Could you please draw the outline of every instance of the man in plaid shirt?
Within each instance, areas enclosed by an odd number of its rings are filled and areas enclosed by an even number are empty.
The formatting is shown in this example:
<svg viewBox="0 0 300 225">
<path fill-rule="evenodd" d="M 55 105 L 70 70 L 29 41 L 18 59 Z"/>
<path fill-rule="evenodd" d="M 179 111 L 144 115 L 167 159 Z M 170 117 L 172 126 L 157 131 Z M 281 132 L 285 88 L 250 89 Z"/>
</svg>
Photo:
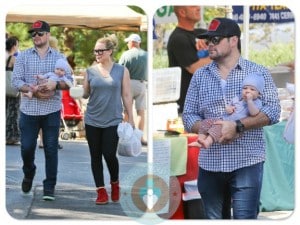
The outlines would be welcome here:
<svg viewBox="0 0 300 225">
<path fill-rule="evenodd" d="M 259 211 L 259 202 L 262 183 L 263 169 L 263 163 L 265 159 L 265 143 L 263 137 L 263 126 L 275 124 L 279 121 L 280 113 L 280 106 L 276 87 L 268 70 L 264 67 L 244 59 L 241 56 L 240 28 L 233 20 L 226 18 L 214 18 L 210 24 L 207 32 L 197 37 L 205 39 L 208 46 L 209 56 L 213 62 L 197 70 L 193 76 L 187 94 L 183 114 L 183 120 L 186 131 L 198 133 L 202 119 L 211 118 L 220 118 L 216 123 L 222 125 L 222 135 L 219 143 L 215 143 L 207 149 L 202 149 L 198 159 L 199 165 L 198 188 L 203 200 L 207 218 L 212 219 L 222 219 L 222 209 L 228 208 L 228 203 L 232 205 L 234 219 L 256 219 Z M 249 73 L 258 72 L 264 76 L 265 83 L 263 92 L 261 95 L 262 107 L 257 115 L 234 121 L 224 121 L 220 119 L 226 114 L 225 107 L 234 96 L 241 96 L 242 82 Z"/>
<path fill-rule="evenodd" d="M 46 177 L 43 183 L 44 191 L 43 200 L 54 200 L 54 194 L 57 177 L 58 157 L 58 141 L 60 124 L 61 94 L 59 90 L 69 88 L 65 82 L 61 81 L 49 81 L 39 85 L 38 91 L 31 86 L 37 84 L 37 75 L 43 74 L 54 71 L 56 61 L 61 58 L 66 58 L 62 54 L 49 46 L 50 28 L 49 24 L 44 21 L 35 21 L 29 31 L 35 46 L 20 53 L 16 61 L 13 73 L 12 85 L 21 92 L 25 93 L 29 91 L 34 91 L 33 98 L 29 98 L 25 96 L 21 96 L 20 112 L 20 120 L 19 124 L 21 133 L 21 154 L 23 162 L 23 168 L 24 178 L 22 182 L 22 190 L 25 194 L 30 192 L 35 174 L 36 168 L 34 161 L 35 157 L 35 151 L 39 130 L 42 128 L 45 157 L 45 165 Z M 66 75 L 71 82 L 73 81 L 70 71 Z M 55 91 L 53 96 L 53 89 Z"/>
</svg>

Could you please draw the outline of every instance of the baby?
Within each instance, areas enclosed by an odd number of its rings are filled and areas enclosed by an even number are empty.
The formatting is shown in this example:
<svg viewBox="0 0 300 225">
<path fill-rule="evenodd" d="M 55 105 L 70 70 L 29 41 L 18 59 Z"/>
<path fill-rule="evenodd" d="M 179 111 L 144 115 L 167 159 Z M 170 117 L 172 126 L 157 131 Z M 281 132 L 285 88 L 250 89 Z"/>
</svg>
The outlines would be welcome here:
<svg viewBox="0 0 300 225">
<path fill-rule="evenodd" d="M 23 96 L 30 98 L 32 98 L 34 91 L 35 93 L 38 89 L 40 84 L 44 83 L 48 79 L 56 82 L 57 81 L 63 81 L 70 87 L 74 86 L 73 85 L 72 82 L 67 79 L 66 74 L 70 69 L 70 67 L 67 61 L 66 60 L 61 58 L 62 59 L 58 59 L 55 65 L 55 69 L 54 72 L 49 72 L 43 75 L 37 75 L 37 84 L 39 85 L 31 85 L 31 89 L 33 90 L 26 93 L 23 93 Z M 53 93 L 54 95 L 54 90 Z"/>
<path fill-rule="evenodd" d="M 223 118 L 223 120 L 227 120 L 233 121 L 238 120 L 244 118 L 248 116 L 253 116 L 257 115 L 260 111 L 262 104 L 260 97 L 263 91 L 264 85 L 264 76 L 258 73 L 254 73 L 248 75 L 243 82 L 242 87 L 242 93 L 240 98 L 238 97 L 233 98 L 230 104 L 226 106 L 226 114 Z M 222 125 L 213 124 L 219 119 L 213 118 L 215 119 L 206 119 L 202 121 L 200 126 L 198 139 L 197 142 L 193 142 L 188 146 L 195 146 L 199 147 L 208 148 L 215 142 L 218 142 L 221 136 Z"/>
</svg>

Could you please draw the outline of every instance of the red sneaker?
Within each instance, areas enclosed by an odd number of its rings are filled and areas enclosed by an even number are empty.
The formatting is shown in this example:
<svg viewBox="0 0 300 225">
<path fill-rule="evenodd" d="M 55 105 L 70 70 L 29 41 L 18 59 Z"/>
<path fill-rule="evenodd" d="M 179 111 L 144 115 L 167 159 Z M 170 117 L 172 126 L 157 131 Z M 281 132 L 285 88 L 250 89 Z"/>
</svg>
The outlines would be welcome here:
<svg viewBox="0 0 300 225">
<path fill-rule="evenodd" d="M 118 202 L 120 197 L 120 192 L 119 181 L 115 181 L 117 182 L 111 182 L 111 200 L 114 202 Z"/>
<path fill-rule="evenodd" d="M 108 203 L 108 195 L 105 188 L 103 187 L 99 188 L 97 191 L 98 195 L 96 201 L 96 203 L 97 205 L 106 204 Z"/>
</svg>

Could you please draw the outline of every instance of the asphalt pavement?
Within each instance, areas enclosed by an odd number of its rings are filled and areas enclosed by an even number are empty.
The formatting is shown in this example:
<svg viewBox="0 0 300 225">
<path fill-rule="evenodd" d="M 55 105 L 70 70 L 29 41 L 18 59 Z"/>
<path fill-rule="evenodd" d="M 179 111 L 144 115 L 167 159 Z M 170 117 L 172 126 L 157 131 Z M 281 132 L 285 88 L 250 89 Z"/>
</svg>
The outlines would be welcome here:
<svg viewBox="0 0 300 225">
<path fill-rule="evenodd" d="M 59 160 L 57 184 L 55 193 L 56 201 L 46 201 L 42 200 L 43 189 L 42 182 L 45 176 L 44 169 L 44 156 L 43 149 L 36 148 L 36 157 L 35 162 L 37 166 L 36 176 L 34 178 L 32 191 L 28 194 L 23 194 L 21 190 L 21 182 L 23 178 L 22 167 L 22 162 L 20 154 L 20 146 L 6 146 L 6 208 L 8 213 L 12 218 L 19 219 L 67 219 L 112 220 L 126 220 L 130 219 L 119 203 L 111 203 L 104 205 L 96 205 L 95 200 L 97 195 L 90 166 L 90 157 L 86 141 L 60 141 L 64 148 L 59 151 Z M 127 157 L 119 156 L 120 168 L 120 177 L 124 177 L 128 171 L 134 167 L 144 167 L 147 163 L 147 149 L 143 147 L 143 152 L 137 157 Z M 110 194 L 109 175 L 105 165 L 104 175 L 108 193 Z"/>
<path fill-rule="evenodd" d="M 45 176 L 44 169 L 44 156 L 43 149 L 36 148 L 36 161 L 37 169 L 32 190 L 29 194 L 23 194 L 21 190 L 21 182 L 23 178 L 22 167 L 22 163 L 20 153 L 20 146 L 6 146 L 6 209 L 8 214 L 14 219 L 44 219 L 42 220 L 57 219 L 86 220 L 114 220 L 118 221 L 121 220 L 126 221 L 134 219 L 127 210 L 131 210 L 118 203 L 111 203 L 104 205 L 95 205 L 96 192 L 90 166 L 90 158 L 86 141 L 76 141 L 70 140 L 61 142 L 63 149 L 59 151 L 59 156 L 58 177 L 55 195 L 56 201 L 46 201 L 42 200 L 42 195 L 43 191 L 42 182 Z M 125 178 L 132 169 L 137 170 L 147 167 L 147 148 L 143 147 L 143 152 L 137 157 L 125 157 L 119 156 L 120 168 L 120 178 Z M 282 219 L 289 217 L 293 211 L 279 211 L 277 212 L 268 212 L 260 213 L 259 220 Z M 108 193 L 110 193 L 109 174 L 105 165 L 104 175 Z"/>
</svg>

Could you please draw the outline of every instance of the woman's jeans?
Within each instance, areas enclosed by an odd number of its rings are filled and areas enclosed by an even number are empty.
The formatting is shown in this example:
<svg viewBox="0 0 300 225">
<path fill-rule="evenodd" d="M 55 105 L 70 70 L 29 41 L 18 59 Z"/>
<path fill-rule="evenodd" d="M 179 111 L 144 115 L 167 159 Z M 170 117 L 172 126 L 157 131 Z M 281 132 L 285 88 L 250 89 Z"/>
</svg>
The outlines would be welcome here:
<svg viewBox="0 0 300 225">
<path fill-rule="evenodd" d="M 105 186 L 103 170 L 103 157 L 105 161 L 110 175 L 111 182 L 119 181 L 119 164 L 117 156 L 117 147 L 119 138 L 117 132 L 117 126 L 113 126 L 105 128 L 100 128 L 92 126 L 85 124 L 86 136 L 88 143 L 90 152 L 91 160 L 91 166 L 94 179 L 96 187 L 101 187 Z"/>
<path fill-rule="evenodd" d="M 208 219 L 220 219 L 224 218 L 224 212 L 228 211 L 232 205 L 234 219 L 256 219 L 259 211 L 259 204 L 263 173 L 263 162 L 257 164 L 230 172 L 211 172 L 199 168 L 198 183 L 198 189 L 203 200 L 206 213 Z"/>
<path fill-rule="evenodd" d="M 43 135 L 43 139 L 45 158 L 45 164 L 46 178 L 43 182 L 44 190 L 53 190 L 56 184 L 57 177 L 58 157 L 58 142 L 60 123 L 60 111 L 58 111 L 47 115 L 37 116 L 33 116 L 27 115 L 21 112 L 20 117 L 19 123 L 21 134 L 21 154 L 23 162 L 23 172 L 25 178 L 33 179 L 35 174 L 36 167 L 34 162 L 35 158 L 35 153 L 37 142 L 38 134 L 40 129 L 42 129 Z"/>
</svg>

